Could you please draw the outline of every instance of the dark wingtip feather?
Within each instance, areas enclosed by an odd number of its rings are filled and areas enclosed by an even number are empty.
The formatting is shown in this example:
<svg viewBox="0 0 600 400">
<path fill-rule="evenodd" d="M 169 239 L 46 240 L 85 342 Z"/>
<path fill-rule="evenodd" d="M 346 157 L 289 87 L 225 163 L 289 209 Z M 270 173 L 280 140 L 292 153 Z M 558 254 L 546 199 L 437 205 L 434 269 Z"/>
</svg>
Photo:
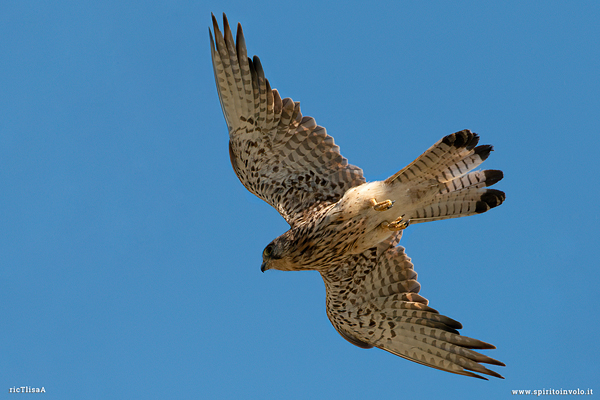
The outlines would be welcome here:
<svg viewBox="0 0 600 400">
<path fill-rule="evenodd" d="M 223 13 L 223 30 L 227 35 L 227 33 L 231 34 L 230 26 L 229 25 L 228 20 L 225 13 Z"/>
<path fill-rule="evenodd" d="M 213 21 L 213 26 L 217 26 L 218 28 L 218 23 L 214 14 L 211 11 L 212 23 Z"/>
<path fill-rule="evenodd" d="M 255 55 L 254 57 L 253 55 L 253 62 L 255 70 L 258 76 L 264 78 L 264 71 L 261 63 L 259 57 Z"/>
<path fill-rule="evenodd" d="M 463 325 L 458 321 L 446 316 L 440 315 L 439 317 L 444 324 L 451 328 L 456 329 L 463 329 Z"/>
<path fill-rule="evenodd" d="M 213 31 L 215 36 L 215 40 L 218 44 L 218 39 L 219 35 L 221 35 L 216 17 L 211 12 L 213 27 Z"/>
<path fill-rule="evenodd" d="M 251 58 L 248 57 L 248 64 L 251 72 L 251 76 L 254 77 L 256 77 L 256 70 L 253 62 Z"/>
<path fill-rule="evenodd" d="M 242 27 L 240 23 L 238 23 L 237 27 L 236 38 L 237 48 L 238 46 L 238 51 L 239 53 L 239 48 L 242 44 L 245 48 L 245 40 Z"/>
<path fill-rule="evenodd" d="M 501 379 L 506 379 L 503 376 L 492 370 L 486 369 L 486 371 L 485 373 L 491 376 Z"/>
<path fill-rule="evenodd" d="M 463 375 L 480 379 L 484 380 L 489 381 L 489 379 L 480 375 L 471 372 L 465 371 L 461 374 Z"/>
<path fill-rule="evenodd" d="M 241 65 L 243 65 L 245 61 L 248 57 L 247 56 L 246 45 L 242 27 L 240 23 L 239 22 L 237 26 L 236 39 L 236 43 L 235 41 L 237 55 Z"/>
<path fill-rule="evenodd" d="M 466 344 L 461 344 L 463 347 L 471 349 L 478 349 L 482 350 L 495 349 L 497 348 L 493 345 L 489 343 L 477 339 L 469 338 L 468 338 L 464 337 L 470 341 Z"/>
</svg>

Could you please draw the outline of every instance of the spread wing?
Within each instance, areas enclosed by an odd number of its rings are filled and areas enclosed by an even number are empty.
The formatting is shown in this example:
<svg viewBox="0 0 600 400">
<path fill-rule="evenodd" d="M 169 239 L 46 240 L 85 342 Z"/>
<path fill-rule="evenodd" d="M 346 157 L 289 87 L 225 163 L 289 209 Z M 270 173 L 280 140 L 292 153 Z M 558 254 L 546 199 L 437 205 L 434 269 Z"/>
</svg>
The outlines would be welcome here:
<svg viewBox="0 0 600 400">
<path fill-rule="evenodd" d="M 299 103 L 287 98 L 282 100 L 277 90 L 270 87 L 258 57 L 248 58 L 242 28 L 238 23 L 237 36 L 235 43 L 225 14 L 223 34 L 219 30 L 218 24 L 213 14 L 214 41 L 210 32 L 212 58 L 217 89 L 229 132 L 229 152 L 232 165 L 239 179 L 249 191 L 270 204 L 293 226 L 316 206 L 322 206 L 322 202 L 337 202 L 349 188 L 365 183 L 361 169 L 348 163 L 339 153 L 339 148 L 323 127 L 317 125 L 313 118 L 301 116 Z"/>
<path fill-rule="evenodd" d="M 484 363 L 505 366 L 500 362 L 470 349 L 495 349 L 493 345 L 461 335 L 457 331 L 463 327 L 459 322 L 440 314 L 428 305 L 428 300 L 419 295 L 420 286 L 412 264 L 401 246 L 396 247 L 401 235 L 396 236 L 359 255 L 354 256 L 337 268 L 322 274 L 327 290 L 327 315 L 336 329 L 345 339 L 362 348 L 377 347 L 409 360 L 438 369 L 458 374 L 486 379 L 472 371 L 500 378 L 503 376 L 479 364 Z"/>
</svg>

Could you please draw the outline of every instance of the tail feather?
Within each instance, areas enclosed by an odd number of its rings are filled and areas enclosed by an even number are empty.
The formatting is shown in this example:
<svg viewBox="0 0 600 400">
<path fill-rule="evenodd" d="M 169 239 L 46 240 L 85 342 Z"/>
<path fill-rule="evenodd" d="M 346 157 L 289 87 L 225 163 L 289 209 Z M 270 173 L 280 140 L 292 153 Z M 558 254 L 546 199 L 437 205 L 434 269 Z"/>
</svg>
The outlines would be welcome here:
<svg viewBox="0 0 600 400">
<path fill-rule="evenodd" d="M 415 223 L 473 215 L 484 212 L 501 204 L 505 200 L 505 195 L 501 190 L 485 189 L 503 179 L 503 171 L 495 170 L 472 171 L 487 159 L 493 149 L 490 145 L 477 146 L 480 136 L 468 130 L 463 130 L 444 137 L 409 165 L 386 180 L 386 183 L 408 191 L 413 200 L 412 207 L 406 208 L 406 217 L 410 218 L 411 223 Z"/>
<path fill-rule="evenodd" d="M 456 178 L 444 184 L 444 188 L 440 192 L 440 194 L 454 192 L 466 188 L 473 188 L 477 189 L 493 185 L 502 179 L 503 175 L 502 171 L 496 170 L 486 170 L 482 171 L 477 171 L 471 172 L 459 178 Z"/>
<path fill-rule="evenodd" d="M 460 154 L 457 158 L 452 160 L 450 164 L 440 171 L 435 178 L 441 182 L 448 182 L 462 176 L 477 167 L 486 160 L 492 150 L 492 146 L 486 145 L 482 146 L 478 146 L 467 155 Z"/>
<path fill-rule="evenodd" d="M 444 137 L 409 165 L 384 181 L 389 184 L 397 182 L 417 184 L 434 179 L 440 182 L 446 182 L 464 174 L 481 164 L 489 155 L 492 146 L 481 146 L 475 147 L 479 140 L 479 135 L 468 130 L 463 130 Z"/>
<path fill-rule="evenodd" d="M 435 197 L 430 200 L 430 204 L 419 203 L 419 207 L 412 212 L 410 220 L 411 224 L 453 218 L 473 215 L 482 213 L 500 205 L 505 200 L 505 196 L 504 192 L 493 189 L 477 189 L 467 188 L 458 191 L 449 193 Z"/>
</svg>

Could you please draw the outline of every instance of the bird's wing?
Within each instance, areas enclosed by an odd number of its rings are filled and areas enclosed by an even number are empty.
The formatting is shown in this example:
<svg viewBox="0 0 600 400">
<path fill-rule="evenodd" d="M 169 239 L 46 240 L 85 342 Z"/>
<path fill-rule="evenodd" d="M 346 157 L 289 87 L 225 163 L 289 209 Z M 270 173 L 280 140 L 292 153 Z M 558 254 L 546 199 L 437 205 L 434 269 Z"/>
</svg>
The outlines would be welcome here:
<svg viewBox="0 0 600 400">
<path fill-rule="evenodd" d="M 499 374 L 485 367 L 481 363 L 505 366 L 501 362 L 470 349 L 495 349 L 493 345 L 461 335 L 457 331 L 463 327 L 459 322 L 442 315 L 428 305 L 428 300 L 418 294 L 420 287 L 413 265 L 401 246 L 397 246 L 400 234 L 373 248 L 352 257 L 337 268 L 322 273 L 327 291 L 327 315 L 336 329 L 345 339 L 362 348 L 377 347 L 404 358 L 434 368 L 458 374 L 486 379 L 475 372 L 501 378 Z"/>
<path fill-rule="evenodd" d="M 292 226 L 303 218 L 317 203 L 338 201 L 348 189 L 366 182 L 361 169 L 348 163 L 339 153 L 339 148 L 323 127 L 317 125 L 313 118 L 301 116 L 299 103 L 287 98 L 282 100 L 277 90 L 270 87 L 258 57 L 248 58 L 242 29 L 239 23 L 235 43 L 225 14 L 223 34 L 219 29 L 216 19 L 213 14 L 214 41 L 210 30 L 212 60 L 217 88 L 221 105 L 229 130 L 229 152 L 232 165 L 239 179 L 249 191 L 274 206 Z"/>
</svg>

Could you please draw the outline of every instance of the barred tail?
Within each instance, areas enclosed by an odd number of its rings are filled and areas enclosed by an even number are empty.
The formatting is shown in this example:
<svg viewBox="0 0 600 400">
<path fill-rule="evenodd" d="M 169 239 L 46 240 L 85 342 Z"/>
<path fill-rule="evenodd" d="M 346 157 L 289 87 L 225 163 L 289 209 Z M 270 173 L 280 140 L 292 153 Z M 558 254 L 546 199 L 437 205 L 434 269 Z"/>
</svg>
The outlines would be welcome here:
<svg viewBox="0 0 600 400">
<path fill-rule="evenodd" d="M 444 137 L 409 165 L 386 180 L 387 184 L 407 189 L 412 200 L 412 204 L 406 211 L 406 217 L 410 218 L 411 223 L 417 223 L 472 215 L 482 213 L 500 205 L 505 200 L 505 195 L 501 190 L 485 189 L 503 179 L 503 171 L 495 170 L 472 171 L 487 159 L 493 147 L 489 145 L 476 146 L 480 136 L 468 130 L 463 130 Z"/>
</svg>

